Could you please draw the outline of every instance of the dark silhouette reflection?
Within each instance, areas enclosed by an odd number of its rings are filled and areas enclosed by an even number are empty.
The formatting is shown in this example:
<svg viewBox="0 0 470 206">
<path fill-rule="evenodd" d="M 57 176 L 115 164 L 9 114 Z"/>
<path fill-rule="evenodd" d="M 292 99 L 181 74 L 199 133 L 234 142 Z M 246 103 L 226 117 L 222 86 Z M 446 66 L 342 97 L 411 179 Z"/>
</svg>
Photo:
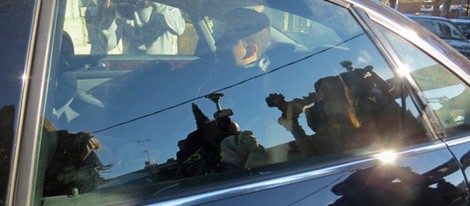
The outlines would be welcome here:
<svg viewBox="0 0 470 206">
<path fill-rule="evenodd" d="M 381 165 L 361 170 L 351 175 L 346 180 L 332 187 L 332 192 L 341 197 L 331 204 L 331 206 L 381 205 L 382 206 L 393 205 L 434 206 L 449 205 L 453 205 L 464 200 L 464 193 L 455 186 L 450 183 L 445 181 L 442 175 L 447 175 L 439 173 L 447 166 L 452 165 L 450 160 L 448 163 L 440 166 L 422 175 L 413 172 L 410 168 L 400 167 L 392 165 Z M 457 171 L 455 170 L 449 173 Z"/>
<path fill-rule="evenodd" d="M 0 196 L 0 205 L 4 204 L 6 199 L 7 187 L 9 175 L 12 144 L 14 135 L 14 123 L 15 109 L 14 105 L 4 106 L 4 107 L 0 108 Z"/>
<path fill-rule="evenodd" d="M 72 38 L 68 33 L 63 32 L 62 37 L 60 58 L 57 67 L 57 77 L 53 85 L 53 106 L 52 111 L 47 112 L 44 122 L 41 149 L 41 154 L 42 162 L 47 162 L 47 164 L 42 164 L 40 170 L 45 170 L 44 177 L 45 177 L 44 196 L 63 195 L 77 195 L 84 192 L 90 191 L 100 184 L 104 182 L 99 173 L 100 169 L 104 167 L 95 152 L 101 149 L 101 143 L 90 132 L 74 132 L 67 130 L 70 126 L 86 119 L 82 119 L 83 115 L 81 111 L 75 107 L 86 103 L 79 96 L 77 86 L 77 78 L 71 73 L 78 68 Z"/>
<path fill-rule="evenodd" d="M 43 158 L 47 158 L 47 164 L 45 174 L 44 196 L 65 195 L 76 195 L 93 190 L 96 186 L 101 184 L 105 181 L 100 175 L 100 171 L 107 166 L 103 165 L 95 152 L 101 149 L 101 143 L 89 133 L 83 132 L 74 133 L 64 130 L 58 130 L 46 119 L 44 124 L 42 152 L 48 155 L 43 155 Z"/>
<path fill-rule="evenodd" d="M 460 158 L 460 162 L 462 166 L 463 171 L 464 170 L 470 166 L 470 150 L 469 150 Z"/>
<path fill-rule="evenodd" d="M 258 144 L 255 137 L 251 131 L 241 131 L 239 125 L 231 119 L 233 112 L 231 109 L 224 109 L 221 107 L 220 100 L 223 94 L 219 93 L 214 93 L 206 96 L 216 103 L 217 110 L 214 114 L 214 120 L 210 120 L 199 108 L 194 102 L 192 108 L 196 121 L 197 129 L 189 134 L 186 139 L 181 140 L 177 143 L 180 149 L 177 153 L 178 168 L 175 177 L 176 179 L 188 177 L 204 175 L 217 172 L 222 172 L 265 165 L 266 157 L 264 147 Z"/>
<path fill-rule="evenodd" d="M 349 60 L 339 62 L 347 71 L 335 76 L 329 76 L 318 79 L 314 84 L 315 92 L 311 92 L 308 96 L 285 102 L 283 94 L 270 94 L 266 99 L 268 106 L 277 108 L 283 113 L 278 120 L 279 124 L 286 128 L 295 138 L 303 157 L 318 156 L 340 152 L 369 146 L 398 146 L 427 141 L 425 130 L 418 120 L 407 110 L 406 105 L 399 105 L 395 99 L 404 97 L 400 84 L 396 85 L 390 84 L 373 71 L 373 66 L 367 66 L 363 68 L 354 68 Z M 307 135 L 299 123 L 298 119 L 302 111 L 305 115 L 307 124 L 316 133 L 312 135 Z"/>
</svg>

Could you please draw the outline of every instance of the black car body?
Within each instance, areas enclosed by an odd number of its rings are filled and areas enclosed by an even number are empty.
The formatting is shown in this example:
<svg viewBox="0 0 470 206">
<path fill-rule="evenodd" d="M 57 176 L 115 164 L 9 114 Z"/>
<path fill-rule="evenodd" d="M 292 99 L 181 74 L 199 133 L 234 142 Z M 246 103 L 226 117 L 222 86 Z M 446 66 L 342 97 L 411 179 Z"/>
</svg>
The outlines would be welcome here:
<svg viewBox="0 0 470 206">
<path fill-rule="evenodd" d="M 470 65 L 468 59 L 435 35 L 398 12 L 377 1 L 357 0 L 303 0 L 295 1 L 261 0 L 232 0 L 80 1 L 76 0 L 46 1 L 21 0 L 0 2 L 0 63 L 0 81 L 3 86 L 0 95 L 0 205 L 325 205 L 468 205 L 470 165 Z M 179 9 L 181 16 L 165 17 L 169 20 L 184 19 L 184 33 L 172 32 L 178 36 L 173 42 L 179 52 L 175 54 L 123 54 L 123 45 L 118 43 L 106 53 L 93 53 L 92 44 L 121 30 L 103 30 L 129 24 L 134 33 L 144 22 L 164 17 L 159 14 L 140 22 L 132 18 L 142 14 L 135 9 L 146 8 L 148 2 L 159 2 L 152 9 L 168 6 Z M 232 11 L 240 8 L 254 10 L 268 17 L 270 34 L 265 55 L 254 63 L 233 71 L 219 65 L 216 53 L 224 28 L 220 21 Z M 247 40 L 239 40 L 232 44 L 245 43 L 245 56 L 256 47 Z M 240 16 L 236 18 L 255 26 L 262 23 Z M 117 19 L 96 19 L 109 14 Z M 236 161 L 226 158 L 229 152 Z M 105 24 L 99 20 L 111 20 Z"/>
</svg>

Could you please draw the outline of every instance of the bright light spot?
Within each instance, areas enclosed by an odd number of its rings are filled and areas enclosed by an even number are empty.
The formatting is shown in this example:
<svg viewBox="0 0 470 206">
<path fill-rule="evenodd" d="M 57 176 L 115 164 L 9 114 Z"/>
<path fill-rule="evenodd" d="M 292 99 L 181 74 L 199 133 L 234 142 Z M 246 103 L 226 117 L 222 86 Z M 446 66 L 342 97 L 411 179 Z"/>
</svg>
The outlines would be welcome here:
<svg viewBox="0 0 470 206">
<path fill-rule="evenodd" d="M 399 75 L 402 76 L 402 77 L 407 75 L 407 73 L 408 75 L 410 70 L 408 66 L 409 65 L 403 65 L 399 67 L 398 70 Z"/>
<path fill-rule="evenodd" d="M 24 73 L 23 75 L 20 76 L 22 77 L 20 77 L 22 81 L 24 81 L 28 78 L 27 77 Z"/>
<path fill-rule="evenodd" d="M 418 33 L 417 35 L 416 31 L 411 29 L 412 30 L 407 30 L 403 32 L 403 35 L 410 38 L 411 39 L 419 38 L 418 37 Z"/>
<path fill-rule="evenodd" d="M 385 163 L 392 163 L 396 160 L 397 154 L 391 151 L 385 151 L 383 152 L 378 155 L 378 159 Z"/>
</svg>

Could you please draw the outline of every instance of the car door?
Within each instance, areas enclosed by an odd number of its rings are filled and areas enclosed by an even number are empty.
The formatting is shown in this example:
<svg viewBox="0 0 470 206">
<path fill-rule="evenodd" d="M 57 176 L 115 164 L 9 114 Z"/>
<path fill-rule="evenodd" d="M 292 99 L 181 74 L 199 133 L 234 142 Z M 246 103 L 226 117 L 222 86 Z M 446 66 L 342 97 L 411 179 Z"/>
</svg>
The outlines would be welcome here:
<svg viewBox="0 0 470 206">
<path fill-rule="evenodd" d="M 468 144 L 460 144 L 466 141 L 466 123 L 461 121 L 468 104 L 464 104 L 454 107 L 457 119 L 453 119 L 452 112 L 446 111 L 442 107 L 448 103 L 466 99 L 466 92 L 468 88 L 468 82 L 462 82 L 444 67 L 418 49 L 414 45 L 376 23 L 372 23 L 372 30 L 378 33 L 378 38 L 384 41 L 385 48 L 390 48 L 384 53 L 392 52 L 391 56 L 396 57 L 397 68 L 405 68 L 410 73 L 409 82 L 403 82 L 403 87 L 406 91 L 399 102 L 408 109 L 408 111 L 421 117 L 431 129 L 428 135 L 434 136 L 435 140 L 428 143 L 419 144 L 408 147 L 397 147 L 398 153 L 381 153 L 372 159 L 364 158 L 344 160 L 322 166 L 309 168 L 291 173 L 287 172 L 276 178 L 263 180 L 258 182 L 198 196 L 193 198 L 207 199 L 211 202 L 204 205 L 232 205 L 243 202 L 249 205 L 262 205 L 274 202 L 281 205 L 443 205 L 447 204 L 456 205 L 467 205 L 465 190 L 468 186 L 466 178 L 462 173 L 463 162 L 468 155 Z M 220 200 L 210 201 L 212 196 L 217 196 L 224 193 L 233 196 Z M 402 130 L 411 130 L 414 125 L 407 123 Z M 449 144 L 452 149 L 458 148 L 456 155 L 448 151 Z M 451 141 L 443 142 L 449 137 L 453 137 Z M 374 20 L 380 22 L 380 18 L 374 16 Z M 181 202 L 193 200 L 189 198 L 181 200 Z M 460 157 L 461 165 L 455 157 Z M 246 192 L 247 188 L 254 192 Z M 434 90 L 439 87 L 443 90 Z M 447 88 L 452 86 L 460 88 Z M 463 137 L 458 139 L 453 136 Z"/>
<path fill-rule="evenodd" d="M 243 1 L 229 3 L 225 1 L 198 1 L 194 4 L 178 1 L 164 1 L 170 5 L 180 9 L 184 17 L 187 31 L 196 32 L 199 38 L 187 38 L 178 43 L 183 53 L 174 56 L 105 54 L 79 56 L 76 51 L 91 51 L 92 34 L 87 33 L 86 14 L 94 10 L 80 0 L 43 3 L 37 47 L 27 107 L 29 113 L 21 119 L 28 130 L 22 134 L 19 157 L 12 203 L 20 205 L 94 205 L 98 204 L 225 205 L 273 205 L 467 205 L 468 187 L 459 164 L 444 141 L 442 114 L 432 109 L 436 97 L 426 94 L 435 77 L 455 66 L 425 43 L 416 45 L 397 34 L 395 26 L 386 24 L 374 10 L 386 16 L 401 19 L 397 15 L 372 2 L 355 6 L 345 2 L 303 1 L 288 4 L 277 1 Z M 265 70 L 244 70 L 215 77 L 218 68 L 210 68 L 222 19 L 227 11 L 241 7 L 261 12 L 270 19 L 270 45 L 266 55 L 271 63 Z M 236 146 L 243 144 L 244 135 L 255 136 L 256 146 L 241 155 L 242 167 L 219 167 L 219 153 L 239 153 Z M 221 115 L 238 124 L 241 132 L 223 137 L 224 147 L 214 149 L 209 139 L 220 134 L 210 129 Z M 401 77 L 405 64 L 410 66 Z M 459 87 L 468 88 L 467 83 L 461 83 Z M 366 14 L 362 7 L 371 7 Z M 122 6 L 129 9 L 127 1 Z M 425 78 L 429 71 L 432 78 Z"/>
</svg>

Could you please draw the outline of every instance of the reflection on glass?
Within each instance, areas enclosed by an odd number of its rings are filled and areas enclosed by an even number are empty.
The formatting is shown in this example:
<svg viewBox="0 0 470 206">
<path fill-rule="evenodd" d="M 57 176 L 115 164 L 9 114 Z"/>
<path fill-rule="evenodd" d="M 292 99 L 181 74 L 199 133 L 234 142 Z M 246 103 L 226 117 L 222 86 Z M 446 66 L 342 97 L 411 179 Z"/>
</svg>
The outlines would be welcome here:
<svg viewBox="0 0 470 206">
<path fill-rule="evenodd" d="M 415 80 L 421 92 L 426 101 L 427 106 L 436 116 L 444 130 L 438 132 L 444 137 L 457 133 L 469 131 L 470 127 L 470 107 L 468 103 L 470 100 L 470 87 L 463 82 L 439 63 L 422 53 L 410 44 L 400 39 L 391 33 L 383 30 L 386 37 L 392 42 L 391 44 L 403 62 L 408 62 L 411 77 Z"/>
<path fill-rule="evenodd" d="M 378 159 L 383 162 L 389 164 L 394 163 L 394 162 L 396 159 L 397 158 L 397 154 L 395 152 L 391 151 L 385 151 L 378 154 Z"/>
</svg>

